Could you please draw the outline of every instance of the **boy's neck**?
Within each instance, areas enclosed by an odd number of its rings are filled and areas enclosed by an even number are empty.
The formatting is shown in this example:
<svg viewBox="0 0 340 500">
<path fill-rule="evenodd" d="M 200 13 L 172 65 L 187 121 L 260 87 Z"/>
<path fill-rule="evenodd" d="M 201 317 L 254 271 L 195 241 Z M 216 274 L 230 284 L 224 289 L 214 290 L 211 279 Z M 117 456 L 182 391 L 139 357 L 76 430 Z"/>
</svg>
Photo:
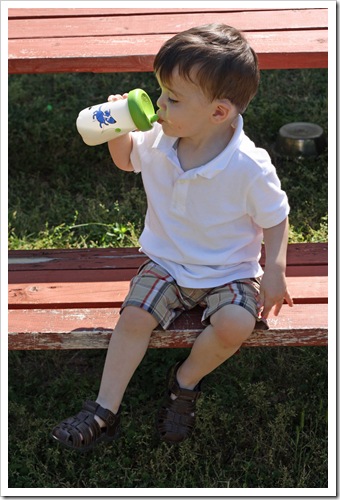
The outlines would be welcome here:
<svg viewBox="0 0 340 500">
<path fill-rule="evenodd" d="M 199 167 L 207 163 L 216 157 L 227 147 L 233 136 L 235 129 L 233 126 L 229 125 L 228 127 L 221 127 L 218 131 L 218 133 L 214 132 L 214 134 L 206 136 L 202 139 L 187 137 L 179 138 L 177 152 L 180 163 L 184 171 Z"/>
</svg>

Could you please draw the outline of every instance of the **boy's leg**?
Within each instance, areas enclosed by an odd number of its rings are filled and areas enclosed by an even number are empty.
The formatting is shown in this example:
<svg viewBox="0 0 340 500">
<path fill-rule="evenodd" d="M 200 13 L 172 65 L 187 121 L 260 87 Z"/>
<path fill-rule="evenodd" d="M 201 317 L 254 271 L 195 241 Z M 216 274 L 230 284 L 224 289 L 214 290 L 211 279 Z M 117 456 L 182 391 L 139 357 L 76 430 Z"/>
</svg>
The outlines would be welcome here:
<svg viewBox="0 0 340 500">
<path fill-rule="evenodd" d="M 104 367 L 99 393 L 96 401 L 103 407 L 117 413 L 126 388 L 133 374 L 143 358 L 147 349 L 152 331 L 158 324 L 157 320 L 148 312 L 140 308 L 132 306 L 127 306 L 123 311 L 115 329 L 111 337 Z"/>
<path fill-rule="evenodd" d="M 255 318 L 248 310 L 238 305 L 228 304 L 223 307 L 213 314 L 210 319 L 210 325 L 205 328 L 197 338 L 188 357 L 179 368 L 177 372 L 177 380 L 180 386 L 189 389 L 193 389 L 203 377 L 211 372 L 234 354 L 251 334 L 255 325 Z"/>
<path fill-rule="evenodd" d="M 170 323 L 173 314 L 172 309 L 179 307 L 174 279 L 162 267 L 151 261 L 147 261 L 140 269 L 137 275 L 132 279 L 130 291 L 123 304 L 120 318 L 111 337 L 103 372 L 97 403 L 115 413 L 118 411 L 123 395 L 132 376 L 144 356 L 147 349 L 152 331 L 159 324 L 165 328 Z"/>
<path fill-rule="evenodd" d="M 121 315 L 111 338 L 108 350 L 97 400 L 86 402 L 78 414 L 64 420 L 52 430 L 52 435 L 56 440 L 73 449 L 84 450 L 94 446 L 100 440 L 112 440 L 117 435 L 120 417 L 120 404 L 127 386 L 134 372 L 140 363 L 147 349 L 152 331 L 159 323 L 164 329 L 178 313 L 179 304 L 174 280 L 164 269 L 154 263 L 149 262 L 141 268 L 137 276 L 132 280 L 129 294 L 123 303 Z"/>
<path fill-rule="evenodd" d="M 210 323 L 197 338 L 187 359 L 182 363 L 178 363 L 172 370 L 171 376 L 168 382 L 168 389 L 161 407 L 158 413 L 157 428 L 161 438 L 170 443 L 178 443 L 190 437 L 195 425 L 196 402 L 200 394 L 202 379 L 234 354 L 253 331 L 255 325 L 256 303 L 256 290 L 251 286 L 240 285 L 235 288 L 228 287 L 232 293 L 231 298 L 235 303 L 230 303 L 230 299 L 228 289 L 222 291 L 223 296 L 222 301 L 218 290 L 206 310 L 208 317 L 210 314 Z M 216 307 L 216 297 L 218 298 Z M 214 302 L 215 306 L 211 307 Z"/>
<path fill-rule="evenodd" d="M 108 350 L 98 397 L 96 402 L 92 401 L 85 402 L 82 409 L 79 413 L 60 422 L 52 431 L 52 436 L 63 445 L 78 451 L 88 450 L 101 441 L 111 441 L 118 436 L 120 424 L 120 416 L 119 407 L 126 388 L 133 374 L 143 357 L 147 348 L 151 334 L 158 321 L 146 311 L 133 306 L 127 306 L 123 311 L 111 338 Z"/>
</svg>

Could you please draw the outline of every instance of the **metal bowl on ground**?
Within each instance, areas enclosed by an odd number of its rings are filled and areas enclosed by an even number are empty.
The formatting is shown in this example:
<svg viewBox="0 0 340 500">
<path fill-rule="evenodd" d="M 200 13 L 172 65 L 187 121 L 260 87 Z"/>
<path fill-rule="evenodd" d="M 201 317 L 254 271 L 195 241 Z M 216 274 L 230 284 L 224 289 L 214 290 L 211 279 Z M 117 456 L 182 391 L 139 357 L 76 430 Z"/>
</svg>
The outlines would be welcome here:
<svg viewBox="0 0 340 500">
<path fill-rule="evenodd" d="M 284 125 L 280 129 L 277 138 L 275 150 L 280 154 L 288 156 L 316 156 L 324 151 L 326 144 L 326 139 L 322 127 L 316 124 L 307 122 L 295 122 Z"/>
</svg>

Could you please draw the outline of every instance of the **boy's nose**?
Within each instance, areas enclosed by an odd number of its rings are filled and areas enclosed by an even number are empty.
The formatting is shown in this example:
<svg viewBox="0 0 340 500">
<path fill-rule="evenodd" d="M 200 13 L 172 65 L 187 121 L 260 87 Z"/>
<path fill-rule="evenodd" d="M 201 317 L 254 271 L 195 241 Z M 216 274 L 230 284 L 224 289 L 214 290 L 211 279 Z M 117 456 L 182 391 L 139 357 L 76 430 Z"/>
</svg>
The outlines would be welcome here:
<svg viewBox="0 0 340 500">
<path fill-rule="evenodd" d="M 159 108 L 161 109 L 165 109 L 165 101 L 163 97 L 162 98 L 162 94 L 158 99 L 156 103 Z"/>
</svg>

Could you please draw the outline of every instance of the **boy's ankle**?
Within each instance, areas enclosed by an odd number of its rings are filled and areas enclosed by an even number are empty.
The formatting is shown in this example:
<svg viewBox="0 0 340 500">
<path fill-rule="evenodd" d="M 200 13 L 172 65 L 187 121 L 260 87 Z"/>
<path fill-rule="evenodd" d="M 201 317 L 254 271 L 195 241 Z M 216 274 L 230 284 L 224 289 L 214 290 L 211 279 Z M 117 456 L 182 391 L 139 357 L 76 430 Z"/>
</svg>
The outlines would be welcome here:
<svg viewBox="0 0 340 500">
<path fill-rule="evenodd" d="M 176 380 L 178 384 L 181 389 L 194 390 L 196 389 L 199 384 L 200 380 L 194 382 L 188 383 L 186 383 L 181 381 L 180 372 L 182 368 L 182 366 L 180 366 L 177 371 L 176 376 Z"/>
</svg>

